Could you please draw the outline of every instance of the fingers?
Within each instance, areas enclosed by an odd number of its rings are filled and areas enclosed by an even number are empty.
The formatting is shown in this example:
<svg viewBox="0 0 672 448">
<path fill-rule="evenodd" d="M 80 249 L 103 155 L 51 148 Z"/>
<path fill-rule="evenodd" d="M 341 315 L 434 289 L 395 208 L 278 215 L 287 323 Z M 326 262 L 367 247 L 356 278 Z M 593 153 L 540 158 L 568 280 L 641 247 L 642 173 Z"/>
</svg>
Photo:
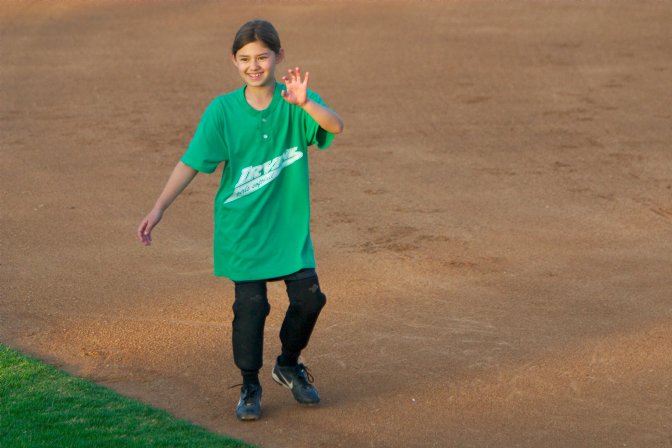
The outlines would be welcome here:
<svg viewBox="0 0 672 448">
<path fill-rule="evenodd" d="M 150 245 L 152 241 L 151 235 L 151 231 L 153 226 L 150 226 L 149 221 L 146 217 L 141 223 L 137 230 L 137 234 L 138 240 L 146 246 Z"/>
<path fill-rule="evenodd" d="M 289 78 L 285 76 L 284 75 L 282 79 L 287 83 L 288 82 L 297 82 L 302 84 L 306 84 L 308 80 L 309 72 L 305 72 L 305 77 L 303 81 L 301 79 L 301 72 L 299 67 L 298 66 L 293 69 L 289 69 L 288 72 L 290 76 Z"/>
<path fill-rule="evenodd" d="M 297 80 L 296 73 L 291 69 L 288 70 L 289 76 L 290 77 L 284 76 L 283 75 L 283 80 L 284 80 L 286 84 L 295 83 Z"/>
<path fill-rule="evenodd" d="M 147 246 L 151 245 L 152 239 L 151 234 L 151 230 L 146 230 L 143 234 L 143 244 Z"/>
<path fill-rule="evenodd" d="M 288 71 L 290 75 L 293 82 L 297 82 L 298 80 L 300 83 L 300 71 L 299 67 L 295 67 L 295 69 L 289 69 Z"/>
<path fill-rule="evenodd" d="M 145 229 L 147 224 L 147 220 L 145 218 L 140 224 L 137 230 L 136 236 L 140 242 L 143 242 L 143 237 Z"/>
<path fill-rule="evenodd" d="M 304 76 L 304 80 L 301 80 L 301 72 L 299 66 L 288 70 L 288 75 L 282 77 L 282 79 L 285 83 L 287 89 L 282 92 L 282 97 L 291 104 L 301 105 L 305 104 L 306 100 L 307 83 L 309 78 L 309 72 L 306 72 Z"/>
</svg>

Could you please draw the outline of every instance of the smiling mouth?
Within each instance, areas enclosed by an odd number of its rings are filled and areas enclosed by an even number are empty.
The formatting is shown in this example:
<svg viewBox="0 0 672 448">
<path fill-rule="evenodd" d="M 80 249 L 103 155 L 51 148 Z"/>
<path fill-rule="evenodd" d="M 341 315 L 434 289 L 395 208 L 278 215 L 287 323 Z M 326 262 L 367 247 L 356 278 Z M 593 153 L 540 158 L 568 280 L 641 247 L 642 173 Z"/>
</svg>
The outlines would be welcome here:
<svg viewBox="0 0 672 448">
<path fill-rule="evenodd" d="M 248 73 L 248 76 L 253 80 L 259 80 L 261 78 L 262 74 L 263 73 Z"/>
</svg>

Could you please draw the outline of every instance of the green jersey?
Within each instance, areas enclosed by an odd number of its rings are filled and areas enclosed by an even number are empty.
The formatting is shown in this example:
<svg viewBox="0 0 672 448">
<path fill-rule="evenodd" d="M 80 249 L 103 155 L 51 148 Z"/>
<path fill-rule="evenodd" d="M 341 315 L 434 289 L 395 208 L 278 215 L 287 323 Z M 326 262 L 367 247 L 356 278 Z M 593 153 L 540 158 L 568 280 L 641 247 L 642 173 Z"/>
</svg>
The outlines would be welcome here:
<svg viewBox="0 0 672 448">
<path fill-rule="evenodd" d="M 302 109 L 285 101 L 281 95 L 284 85 L 276 84 L 274 95 L 269 107 L 261 111 L 252 108 L 246 101 L 243 87 L 213 100 L 204 113 L 191 142 L 181 161 L 200 172 L 212 173 L 220 163 L 225 162 L 221 183 L 215 197 L 214 212 L 214 275 L 227 277 L 235 281 L 258 280 L 283 276 L 305 268 L 316 267 L 310 232 L 310 204 L 307 148 L 312 145 L 324 150 L 331 144 L 334 135 L 322 129 L 316 121 Z M 317 93 L 308 91 L 309 99 L 324 105 Z"/>
</svg>

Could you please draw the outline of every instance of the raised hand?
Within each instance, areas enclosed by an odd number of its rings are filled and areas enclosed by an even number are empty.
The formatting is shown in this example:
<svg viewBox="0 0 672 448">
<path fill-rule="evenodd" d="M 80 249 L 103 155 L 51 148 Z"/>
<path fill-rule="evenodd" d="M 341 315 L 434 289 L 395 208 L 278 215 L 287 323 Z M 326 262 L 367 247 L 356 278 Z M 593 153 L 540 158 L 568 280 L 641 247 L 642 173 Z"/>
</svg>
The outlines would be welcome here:
<svg viewBox="0 0 672 448">
<path fill-rule="evenodd" d="M 303 106 L 307 101 L 307 86 L 309 78 L 309 72 L 306 72 L 303 80 L 301 80 L 301 75 L 299 67 L 295 67 L 297 68 L 288 70 L 290 76 L 283 76 L 282 79 L 286 85 L 286 91 L 281 92 L 283 97 L 288 103 L 299 106 Z"/>
</svg>

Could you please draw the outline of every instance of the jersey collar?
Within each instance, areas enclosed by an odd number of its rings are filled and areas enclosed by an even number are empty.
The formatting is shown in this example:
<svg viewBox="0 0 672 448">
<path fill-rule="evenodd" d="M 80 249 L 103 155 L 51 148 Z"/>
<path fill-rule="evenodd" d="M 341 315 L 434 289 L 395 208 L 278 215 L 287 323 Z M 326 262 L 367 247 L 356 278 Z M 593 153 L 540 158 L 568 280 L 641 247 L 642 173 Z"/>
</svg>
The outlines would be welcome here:
<svg viewBox="0 0 672 448">
<path fill-rule="evenodd" d="M 273 98 L 272 98 L 271 102 L 267 108 L 263 110 L 258 110 L 249 105 L 245 97 L 245 90 L 247 86 L 243 86 L 239 91 L 239 99 L 242 104 L 242 108 L 251 116 L 259 118 L 263 118 L 271 114 L 275 109 L 281 101 L 283 101 L 281 93 L 285 88 L 283 84 L 276 82 Z"/>
</svg>

